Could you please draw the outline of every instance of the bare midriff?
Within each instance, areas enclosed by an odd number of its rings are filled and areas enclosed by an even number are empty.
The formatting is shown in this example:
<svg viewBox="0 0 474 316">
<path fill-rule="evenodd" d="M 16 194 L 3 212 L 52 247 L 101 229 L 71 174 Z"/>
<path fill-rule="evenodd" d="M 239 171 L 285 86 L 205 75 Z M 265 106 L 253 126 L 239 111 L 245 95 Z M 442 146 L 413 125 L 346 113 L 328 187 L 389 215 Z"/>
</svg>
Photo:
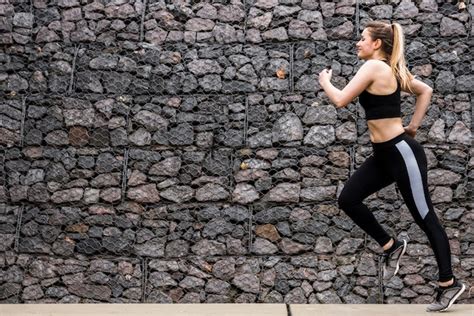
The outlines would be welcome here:
<svg viewBox="0 0 474 316">
<path fill-rule="evenodd" d="M 403 125 L 402 118 L 385 118 L 381 119 L 368 120 L 367 123 L 369 130 L 369 134 L 371 142 L 376 143 L 384 142 L 389 140 L 401 134 L 405 131 Z"/>
</svg>

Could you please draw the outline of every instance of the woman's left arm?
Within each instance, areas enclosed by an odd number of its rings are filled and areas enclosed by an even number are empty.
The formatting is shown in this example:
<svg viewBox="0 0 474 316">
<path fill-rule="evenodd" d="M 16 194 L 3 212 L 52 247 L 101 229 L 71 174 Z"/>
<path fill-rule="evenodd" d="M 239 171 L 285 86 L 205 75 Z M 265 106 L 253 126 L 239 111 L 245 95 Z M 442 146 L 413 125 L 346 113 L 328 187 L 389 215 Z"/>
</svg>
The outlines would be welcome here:
<svg viewBox="0 0 474 316">
<path fill-rule="evenodd" d="M 326 93 L 331 101 L 335 104 L 336 108 L 344 107 L 348 104 L 370 85 L 373 81 L 374 73 L 377 73 L 380 61 L 367 60 L 360 68 L 356 74 L 344 88 L 343 90 L 338 89 L 330 82 L 332 75 L 332 70 L 325 69 L 319 73 L 319 82 L 321 87 Z"/>
<path fill-rule="evenodd" d="M 328 97 L 331 101 L 336 107 L 337 108 L 343 107 L 343 106 L 340 100 L 341 100 L 341 95 L 342 91 L 335 87 L 330 81 L 330 80 L 332 76 L 332 70 L 329 70 L 325 69 L 320 73 L 319 82 L 321 87 L 326 93 Z"/>
</svg>

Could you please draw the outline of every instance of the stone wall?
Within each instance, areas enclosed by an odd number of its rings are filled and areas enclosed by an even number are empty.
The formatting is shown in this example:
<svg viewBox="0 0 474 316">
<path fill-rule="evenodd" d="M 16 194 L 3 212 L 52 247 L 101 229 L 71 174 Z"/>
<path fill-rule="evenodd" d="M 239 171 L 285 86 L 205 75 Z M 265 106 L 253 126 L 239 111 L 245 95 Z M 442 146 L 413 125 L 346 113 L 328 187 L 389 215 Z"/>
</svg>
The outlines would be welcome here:
<svg viewBox="0 0 474 316">
<path fill-rule="evenodd" d="M 1 303 L 171 302 L 346 303 L 428 303 L 432 298 L 437 276 L 436 262 L 426 236 L 415 224 L 394 184 L 367 198 L 366 203 L 390 234 L 409 238 L 410 246 L 399 275 L 388 281 L 381 281 L 378 246 L 339 209 L 336 200 L 346 180 L 372 152 L 364 114 L 356 99 L 344 109 L 335 109 L 318 85 L 317 74 L 331 64 L 334 84 L 341 89 L 361 66 L 353 48 L 368 20 L 383 20 L 401 23 L 406 34 L 406 57 L 411 71 L 434 89 L 432 102 L 416 138 L 424 147 L 428 159 L 430 191 L 434 205 L 450 239 L 455 274 L 472 285 L 474 281 L 474 241 L 472 120 L 474 91 L 473 34 L 474 5 L 467 1 L 350 0 L 336 1 L 302 0 L 209 0 L 205 1 L 163 0 L 0 0 L 0 291 Z M 416 98 L 403 92 L 402 107 L 405 124 L 411 119 Z M 474 303 L 466 292 L 459 302 Z"/>
</svg>

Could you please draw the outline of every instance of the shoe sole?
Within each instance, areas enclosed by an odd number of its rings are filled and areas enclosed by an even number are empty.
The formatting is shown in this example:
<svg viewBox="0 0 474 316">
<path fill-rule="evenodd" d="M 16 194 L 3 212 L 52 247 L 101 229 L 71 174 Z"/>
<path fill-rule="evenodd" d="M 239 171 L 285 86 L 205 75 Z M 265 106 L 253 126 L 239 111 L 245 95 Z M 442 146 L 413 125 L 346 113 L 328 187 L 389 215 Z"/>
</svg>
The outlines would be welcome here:
<svg viewBox="0 0 474 316">
<path fill-rule="evenodd" d="M 407 247 L 407 242 L 404 238 L 403 241 L 403 248 L 401 253 L 398 259 L 397 260 L 396 267 L 395 271 L 393 275 L 394 276 L 398 273 L 400 265 L 400 261 L 404 254 L 405 254 Z"/>
<path fill-rule="evenodd" d="M 440 312 L 443 312 L 448 310 L 453 304 L 458 297 L 464 292 L 466 288 L 465 284 L 462 284 L 462 286 L 458 293 L 451 299 L 447 307 L 443 309 L 440 310 Z"/>
</svg>

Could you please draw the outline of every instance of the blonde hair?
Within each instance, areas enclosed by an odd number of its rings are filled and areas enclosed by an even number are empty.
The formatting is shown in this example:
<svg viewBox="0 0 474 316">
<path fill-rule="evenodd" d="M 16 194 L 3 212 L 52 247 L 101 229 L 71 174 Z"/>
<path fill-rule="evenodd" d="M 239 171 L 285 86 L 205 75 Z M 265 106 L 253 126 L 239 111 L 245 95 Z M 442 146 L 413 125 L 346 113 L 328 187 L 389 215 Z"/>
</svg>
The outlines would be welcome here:
<svg viewBox="0 0 474 316">
<path fill-rule="evenodd" d="M 372 40 L 380 39 L 382 43 L 381 50 L 386 53 L 393 73 L 399 80 L 402 87 L 406 90 L 413 92 L 410 86 L 410 82 L 414 77 L 407 67 L 404 52 L 404 36 L 402 26 L 398 23 L 389 24 L 377 21 L 372 21 L 367 24 L 366 27 Z"/>
</svg>

